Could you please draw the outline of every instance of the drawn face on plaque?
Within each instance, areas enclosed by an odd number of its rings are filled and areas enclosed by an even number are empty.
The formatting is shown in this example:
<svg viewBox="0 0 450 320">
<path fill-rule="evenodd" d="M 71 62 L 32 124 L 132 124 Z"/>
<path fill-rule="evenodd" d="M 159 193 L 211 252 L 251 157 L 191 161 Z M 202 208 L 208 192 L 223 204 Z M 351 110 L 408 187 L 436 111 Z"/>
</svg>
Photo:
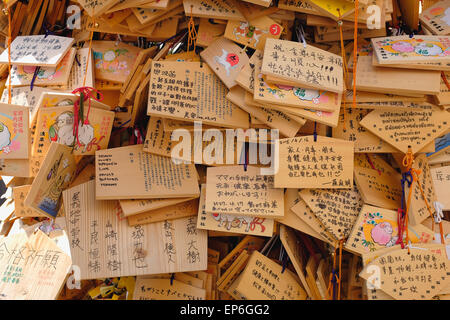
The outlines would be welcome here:
<svg viewBox="0 0 450 320">
<path fill-rule="evenodd" d="M 23 111 L 13 111 L 11 115 L 9 114 L 0 113 L 0 154 L 12 154 L 20 149 L 22 144 L 19 142 L 19 138 L 24 132 L 24 130 L 28 130 L 23 124 L 22 117 L 24 116 Z"/>
<path fill-rule="evenodd" d="M 230 53 L 226 50 L 222 48 L 222 55 L 220 56 L 215 56 L 214 58 L 216 62 L 223 66 L 226 72 L 227 76 L 230 76 L 230 71 L 234 69 L 238 66 L 239 62 L 239 57 L 238 55 L 234 53 Z"/>
<path fill-rule="evenodd" d="M 233 34 L 236 38 L 237 41 L 241 37 L 247 38 L 249 42 L 255 41 L 254 42 L 253 46 L 257 46 L 260 40 L 261 35 L 266 34 L 270 31 L 260 29 L 260 28 L 254 26 L 250 26 L 249 22 L 245 21 L 246 22 L 240 22 L 240 26 L 233 29 Z M 280 33 L 280 28 L 278 25 L 274 24 L 270 29 L 272 34 L 276 34 L 275 35 Z M 278 29 L 275 28 L 278 27 Z"/>
</svg>

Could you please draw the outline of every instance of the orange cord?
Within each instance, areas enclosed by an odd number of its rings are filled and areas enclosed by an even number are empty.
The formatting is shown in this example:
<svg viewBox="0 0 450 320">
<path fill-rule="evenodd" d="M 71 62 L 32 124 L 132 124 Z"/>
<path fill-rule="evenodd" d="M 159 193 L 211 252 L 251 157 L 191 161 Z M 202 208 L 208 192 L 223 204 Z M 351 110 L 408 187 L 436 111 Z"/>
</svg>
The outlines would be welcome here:
<svg viewBox="0 0 450 320">
<path fill-rule="evenodd" d="M 197 32 L 195 28 L 195 22 L 193 18 L 192 13 L 193 5 L 191 5 L 191 13 L 190 18 L 188 24 L 188 52 L 191 45 L 193 45 L 193 49 L 195 53 L 197 37 Z"/>
<path fill-rule="evenodd" d="M 88 57 L 91 57 L 92 49 L 92 45 L 93 35 L 94 31 L 92 29 L 90 33 L 89 48 Z M 89 61 L 91 59 L 87 59 L 86 68 L 83 80 L 83 87 L 87 86 L 86 85 L 87 73 L 88 75 Z M 95 21 L 93 17 L 92 19 L 93 27 L 95 27 Z"/>
<path fill-rule="evenodd" d="M 411 199 L 412 191 L 412 185 L 415 181 L 415 177 L 413 175 L 413 180 L 409 189 L 408 195 L 408 199 L 406 205 L 405 216 L 406 216 L 405 220 L 405 224 L 404 228 L 406 233 L 406 244 L 408 249 L 408 253 L 410 253 L 410 249 L 408 245 L 409 240 L 408 219 L 409 208 Z M 407 171 L 410 171 L 414 162 L 414 158 L 411 147 L 409 145 L 408 150 L 403 159 L 402 163 L 404 167 L 406 167 Z M 403 241 L 403 239 L 400 240 Z"/>
<path fill-rule="evenodd" d="M 404 167 L 406 167 L 407 171 L 410 171 L 412 178 L 411 186 L 410 186 L 408 194 L 408 199 L 406 205 L 406 213 L 405 211 L 406 217 L 405 221 L 406 237 L 406 244 L 408 245 L 409 240 L 408 221 L 408 215 L 411 198 L 414 181 L 415 183 L 416 181 L 420 191 L 425 203 L 430 216 L 433 221 L 433 213 L 423 191 L 422 187 L 419 182 L 419 175 L 421 174 L 421 170 L 414 169 L 412 166 L 414 162 L 414 158 L 411 147 L 408 147 L 408 151 L 404 157 L 402 163 Z M 446 243 L 444 238 L 442 222 L 440 224 L 440 231 L 442 245 Z M 432 229 L 434 232 L 434 223 L 432 223 Z M 409 253 L 409 246 L 408 251 Z"/>
<path fill-rule="evenodd" d="M 359 0 L 355 0 L 355 12 L 354 33 L 354 49 L 353 56 L 354 54 L 353 71 L 353 108 L 356 108 L 356 80 L 357 60 L 357 46 L 358 26 L 358 16 L 359 4 Z"/>
<path fill-rule="evenodd" d="M 328 295 L 330 299 L 331 300 L 333 296 L 332 287 L 332 283 L 333 273 L 330 273 L 329 280 L 328 289 L 327 287 Z M 335 248 L 335 249 L 333 257 L 333 270 L 335 269 L 336 265 L 337 245 Z"/>
<path fill-rule="evenodd" d="M 12 96 L 11 77 L 11 46 L 12 40 L 11 21 L 11 14 L 9 6 L 7 9 L 8 21 L 8 62 L 9 78 L 8 83 L 9 81 L 8 88 L 8 104 L 11 104 Z"/>
<path fill-rule="evenodd" d="M 406 171 L 409 171 L 411 168 L 413 164 L 414 160 L 414 158 L 411 147 L 408 147 L 408 150 L 403 159 L 402 163 L 403 165 L 406 169 Z"/>
<path fill-rule="evenodd" d="M 341 287 L 342 267 L 342 254 L 344 239 L 340 239 L 336 244 L 333 260 L 333 270 L 337 269 L 336 268 L 336 261 L 337 251 L 339 247 L 339 276 L 336 276 L 337 280 L 338 288 L 337 297 L 339 301 L 340 299 Z M 333 271 L 330 275 L 329 280 L 328 289 L 327 287 L 328 296 L 330 300 L 332 299 L 334 294 L 333 289 L 332 278 L 333 280 Z"/>
<path fill-rule="evenodd" d="M 450 83 L 448 81 L 444 71 L 442 71 L 441 74 L 441 76 L 443 80 L 446 85 L 448 90 L 450 90 Z"/>
</svg>

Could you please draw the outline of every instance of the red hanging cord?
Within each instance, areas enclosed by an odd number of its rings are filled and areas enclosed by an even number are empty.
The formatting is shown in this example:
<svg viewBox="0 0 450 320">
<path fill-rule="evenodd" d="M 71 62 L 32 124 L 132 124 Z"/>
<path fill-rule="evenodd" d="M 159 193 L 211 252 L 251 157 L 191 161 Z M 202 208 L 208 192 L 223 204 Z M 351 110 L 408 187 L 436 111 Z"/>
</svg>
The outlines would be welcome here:
<svg viewBox="0 0 450 320">
<path fill-rule="evenodd" d="M 98 101 L 103 101 L 103 95 L 97 90 L 91 87 L 81 87 L 72 91 L 72 94 L 80 93 L 80 99 L 74 102 L 74 119 L 73 134 L 76 139 L 77 146 L 82 146 L 79 141 L 78 133 L 80 121 L 82 121 L 82 125 L 86 125 L 89 124 L 89 116 L 91 108 L 91 99 Z M 86 114 L 86 119 L 80 119 L 80 107 L 81 102 L 86 102 L 84 101 L 89 101 L 89 105 L 88 110 Z M 83 117 L 82 113 L 81 117 Z M 83 111 L 84 114 L 84 110 Z"/>
</svg>

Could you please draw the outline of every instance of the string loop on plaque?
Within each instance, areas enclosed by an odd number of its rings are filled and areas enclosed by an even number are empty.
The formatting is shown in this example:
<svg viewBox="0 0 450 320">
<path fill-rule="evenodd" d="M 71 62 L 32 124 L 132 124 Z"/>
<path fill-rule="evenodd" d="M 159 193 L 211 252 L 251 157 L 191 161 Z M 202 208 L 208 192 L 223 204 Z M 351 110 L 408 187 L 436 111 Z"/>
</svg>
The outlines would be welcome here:
<svg viewBox="0 0 450 320">
<path fill-rule="evenodd" d="M 91 87 L 81 87 L 72 91 L 72 94 L 80 93 L 80 98 L 74 102 L 74 121 L 73 130 L 74 140 L 74 144 L 73 149 L 76 146 L 80 147 L 83 145 L 79 141 L 79 128 L 85 125 L 89 125 L 89 116 L 91 108 L 91 98 L 99 102 L 103 100 L 103 95 L 97 90 Z M 87 100 L 89 104 L 88 110 L 86 114 L 86 118 L 84 120 L 84 104 Z"/>
<path fill-rule="evenodd" d="M 313 134 L 314 138 L 314 142 L 317 142 L 317 123 L 315 120 L 314 125 L 314 129 Z"/>
</svg>

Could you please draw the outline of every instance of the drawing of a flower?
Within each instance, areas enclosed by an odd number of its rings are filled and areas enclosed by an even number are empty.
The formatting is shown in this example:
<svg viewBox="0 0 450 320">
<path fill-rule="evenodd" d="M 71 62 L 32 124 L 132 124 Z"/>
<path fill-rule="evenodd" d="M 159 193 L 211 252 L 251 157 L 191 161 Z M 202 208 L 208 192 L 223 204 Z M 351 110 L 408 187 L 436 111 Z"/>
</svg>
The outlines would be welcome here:
<svg viewBox="0 0 450 320">
<path fill-rule="evenodd" d="M 129 67 L 127 67 L 127 62 L 125 61 L 121 61 L 120 63 L 119 61 L 118 69 L 121 70 L 125 70 Z"/>
</svg>

